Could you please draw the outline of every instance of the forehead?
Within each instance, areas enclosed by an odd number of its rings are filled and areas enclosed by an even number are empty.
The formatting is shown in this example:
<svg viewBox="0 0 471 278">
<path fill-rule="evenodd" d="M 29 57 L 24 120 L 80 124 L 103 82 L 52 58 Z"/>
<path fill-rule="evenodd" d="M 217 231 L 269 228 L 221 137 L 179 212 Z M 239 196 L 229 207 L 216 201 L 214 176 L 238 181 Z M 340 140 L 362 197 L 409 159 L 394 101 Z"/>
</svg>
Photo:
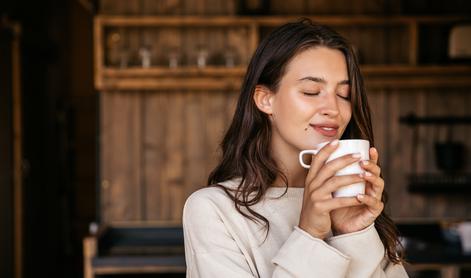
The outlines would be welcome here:
<svg viewBox="0 0 471 278">
<path fill-rule="evenodd" d="M 340 50 L 323 47 L 313 47 L 302 51 L 295 55 L 292 60 L 288 64 L 283 79 L 294 81 L 309 76 L 316 77 L 324 79 L 328 82 L 339 82 L 344 80 L 348 80 L 348 74 L 345 57 Z"/>
</svg>

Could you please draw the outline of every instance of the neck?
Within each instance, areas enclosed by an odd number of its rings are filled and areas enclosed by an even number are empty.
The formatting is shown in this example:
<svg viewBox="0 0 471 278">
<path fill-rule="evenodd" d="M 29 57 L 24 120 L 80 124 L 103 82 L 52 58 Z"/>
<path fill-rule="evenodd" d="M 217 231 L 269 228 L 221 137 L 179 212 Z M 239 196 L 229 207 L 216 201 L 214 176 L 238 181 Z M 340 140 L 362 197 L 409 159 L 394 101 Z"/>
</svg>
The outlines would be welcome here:
<svg viewBox="0 0 471 278">
<path fill-rule="evenodd" d="M 299 152 L 297 149 L 292 146 L 286 145 L 286 143 L 281 144 L 275 139 L 271 141 L 271 146 L 273 157 L 281 171 L 284 173 L 287 179 L 289 187 L 305 187 L 305 179 L 308 171 L 300 166 L 298 158 Z M 275 180 L 273 186 L 279 187 L 278 186 L 282 187 L 286 186 L 285 182 L 280 175 Z"/>
</svg>

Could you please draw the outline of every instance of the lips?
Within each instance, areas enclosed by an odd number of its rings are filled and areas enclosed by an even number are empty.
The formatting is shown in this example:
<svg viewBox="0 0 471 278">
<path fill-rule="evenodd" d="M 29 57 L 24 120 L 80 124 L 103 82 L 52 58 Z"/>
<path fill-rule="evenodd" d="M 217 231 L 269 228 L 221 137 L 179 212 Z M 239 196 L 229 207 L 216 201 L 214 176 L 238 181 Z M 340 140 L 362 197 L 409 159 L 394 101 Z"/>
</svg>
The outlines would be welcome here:
<svg viewBox="0 0 471 278">
<path fill-rule="evenodd" d="M 317 124 L 315 125 L 311 125 L 314 129 L 315 130 L 321 134 L 327 137 L 333 137 L 337 135 L 338 130 L 339 126 L 334 124 Z"/>
</svg>

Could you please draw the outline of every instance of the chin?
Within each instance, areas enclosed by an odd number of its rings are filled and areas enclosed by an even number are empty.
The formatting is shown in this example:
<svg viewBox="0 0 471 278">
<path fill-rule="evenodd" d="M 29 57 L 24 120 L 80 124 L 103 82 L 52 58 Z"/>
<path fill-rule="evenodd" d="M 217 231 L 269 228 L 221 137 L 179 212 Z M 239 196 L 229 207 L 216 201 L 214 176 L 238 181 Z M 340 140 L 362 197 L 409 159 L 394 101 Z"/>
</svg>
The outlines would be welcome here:
<svg viewBox="0 0 471 278">
<path fill-rule="evenodd" d="M 301 150 L 314 149 L 315 146 L 320 143 L 325 142 L 325 140 L 306 140 L 306 141 L 302 143 L 297 145 L 298 148 L 301 152 Z"/>
</svg>

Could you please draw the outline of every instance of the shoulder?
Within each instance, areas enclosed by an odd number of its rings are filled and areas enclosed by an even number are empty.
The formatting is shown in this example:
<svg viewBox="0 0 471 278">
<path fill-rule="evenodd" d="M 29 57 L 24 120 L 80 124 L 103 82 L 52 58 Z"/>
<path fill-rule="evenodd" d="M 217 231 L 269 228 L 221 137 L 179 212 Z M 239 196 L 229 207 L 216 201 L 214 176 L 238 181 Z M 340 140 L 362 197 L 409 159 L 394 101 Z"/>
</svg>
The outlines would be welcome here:
<svg viewBox="0 0 471 278">
<path fill-rule="evenodd" d="M 192 209 L 197 209 L 201 210 L 206 208 L 208 209 L 215 205 L 222 202 L 222 203 L 231 201 L 229 197 L 222 188 L 215 186 L 203 188 L 192 193 L 187 199 L 185 203 L 185 210 Z"/>
<path fill-rule="evenodd" d="M 183 220 L 184 222 L 192 219 L 204 217 L 208 217 L 213 218 L 218 216 L 218 215 L 230 213 L 231 210 L 235 210 L 234 208 L 233 201 L 221 186 L 227 188 L 230 189 L 234 187 L 234 182 L 230 181 L 228 182 L 220 183 L 220 186 L 212 186 L 200 189 L 192 193 L 187 199 L 184 206 L 183 215 Z"/>
</svg>

